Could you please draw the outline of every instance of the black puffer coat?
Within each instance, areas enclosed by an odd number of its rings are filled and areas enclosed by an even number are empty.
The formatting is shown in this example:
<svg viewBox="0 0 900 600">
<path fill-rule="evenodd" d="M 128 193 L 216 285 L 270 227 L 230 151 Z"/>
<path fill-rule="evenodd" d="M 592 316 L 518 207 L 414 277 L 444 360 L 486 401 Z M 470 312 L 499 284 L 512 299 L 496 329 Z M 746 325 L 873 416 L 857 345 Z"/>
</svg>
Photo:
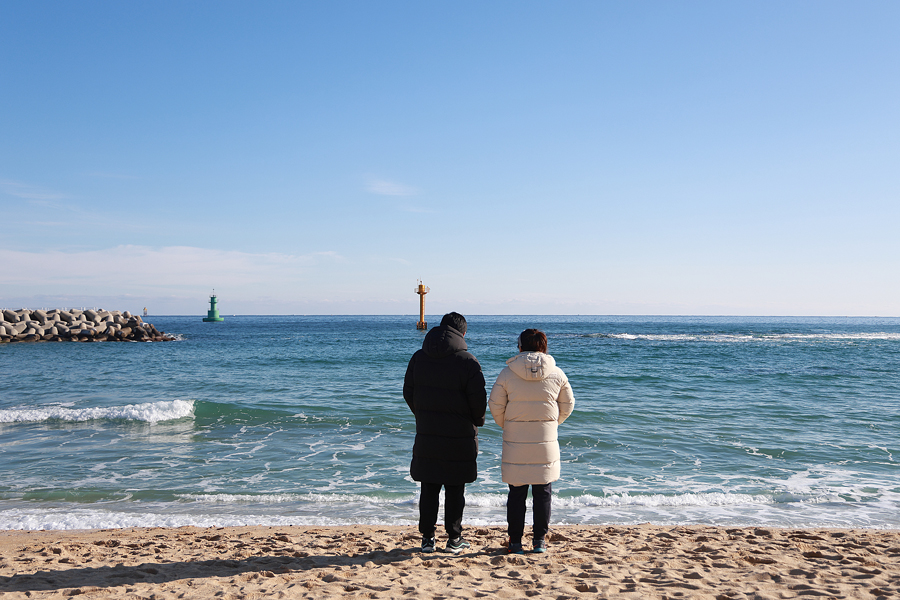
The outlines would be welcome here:
<svg viewBox="0 0 900 600">
<path fill-rule="evenodd" d="M 416 434 L 410 471 L 411 476 L 415 481 L 456 485 L 473 482 L 477 478 L 478 427 L 484 425 L 486 406 L 485 382 L 479 362 L 468 350 L 463 335 L 452 327 L 438 326 L 427 332 L 422 348 L 412 356 L 404 379 L 403 396 L 416 418 Z"/>
</svg>

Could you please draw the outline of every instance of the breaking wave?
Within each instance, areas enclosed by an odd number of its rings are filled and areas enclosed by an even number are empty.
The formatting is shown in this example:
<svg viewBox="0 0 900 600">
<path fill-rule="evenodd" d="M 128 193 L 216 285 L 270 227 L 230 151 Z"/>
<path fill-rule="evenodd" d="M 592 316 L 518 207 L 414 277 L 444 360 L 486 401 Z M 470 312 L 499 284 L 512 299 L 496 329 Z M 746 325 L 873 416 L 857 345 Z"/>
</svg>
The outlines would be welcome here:
<svg viewBox="0 0 900 600">
<path fill-rule="evenodd" d="M 787 342 L 842 341 L 846 342 L 861 341 L 900 341 L 900 333 L 879 332 L 875 333 L 816 333 L 742 334 L 635 334 L 624 332 L 622 333 L 596 333 L 582 334 L 578 337 L 663 342 L 706 342 L 729 343 L 764 342 Z"/>
<path fill-rule="evenodd" d="M 0 410 L 0 423 L 18 423 L 55 421 L 66 422 L 80 422 L 98 420 L 122 420 L 152 423 L 175 420 L 194 416 L 194 400 L 175 400 L 107 407 L 71 408 L 59 406 L 47 406 L 36 408 L 20 408 Z"/>
</svg>

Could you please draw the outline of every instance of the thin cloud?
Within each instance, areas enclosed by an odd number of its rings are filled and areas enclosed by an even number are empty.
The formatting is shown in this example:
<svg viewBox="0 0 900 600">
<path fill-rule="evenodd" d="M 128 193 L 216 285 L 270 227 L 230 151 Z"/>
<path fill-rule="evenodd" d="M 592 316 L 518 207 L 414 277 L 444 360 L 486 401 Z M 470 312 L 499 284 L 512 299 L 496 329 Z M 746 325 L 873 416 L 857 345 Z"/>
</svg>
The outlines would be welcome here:
<svg viewBox="0 0 900 600">
<path fill-rule="evenodd" d="M 107 249 L 76 252 L 26 252 L 0 249 L 0 263 L 18 265 L 5 283 L 33 289 L 71 287 L 132 293 L 149 288 L 155 289 L 160 293 L 173 293 L 179 290 L 196 287 L 198 282 L 213 281 L 221 285 L 247 289 L 276 282 L 295 281 L 301 278 L 310 270 L 323 263 L 341 262 L 345 260 L 341 255 L 330 251 L 299 255 L 275 253 L 249 253 L 182 246 L 155 248 L 142 246 L 125 245 Z"/>
<path fill-rule="evenodd" d="M 367 257 L 366 260 L 367 264 L 377 265 L 392 264 L 398 264 L 406 266 L 413 264 L 410 260 L 401 257 L 391 256 L 372 255 Z"/>
<path fill-rule="evenodd" d="M 132 175 L 118 173 L 104 172 L 89 172 L 85 174 L 90 177 L 108 179 L 131 180 L 135 180 L 140 178 Z"/>
<path fill-rule="evenodd" d="M 403 184 L 380 179 L 370 179 L 367 183 L 366 190 L 371 193 L 386 196 L 414 196 L 420 192 L 417 188 Z"/>
<path fill-rule="evenodd" d="M 49 191 L 36 186 L 17 181 L 0 179 L 0 191 L 5 194 L 24 199 L 41 201 L 58 200 L 68 198 L 65 194 Z"/>
<path fill-rule="evenodd" d="M 407 212 L 423 214 L 428 214 L 433 213 L 436 211 L 417 206 L 407 205 L 400 208 Z"/>
<path fill-rule="evenodd" d="M 311 257 L 318 257 L 331 259 L 337 262 L 348 262 L 347 259 L 338 253 L 333 251 L 321 251 L 312 253 L 304 256 Z"/>
</svg>

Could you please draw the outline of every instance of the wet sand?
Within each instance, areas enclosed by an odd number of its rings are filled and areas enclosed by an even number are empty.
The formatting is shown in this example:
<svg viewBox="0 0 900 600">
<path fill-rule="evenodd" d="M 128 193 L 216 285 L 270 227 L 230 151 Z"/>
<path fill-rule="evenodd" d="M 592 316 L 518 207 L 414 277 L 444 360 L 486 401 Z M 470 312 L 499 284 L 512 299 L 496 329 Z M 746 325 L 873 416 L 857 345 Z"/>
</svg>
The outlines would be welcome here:
<svg viewBox="0 0 900 600">
<path fill-rule="evenodd" d="M 361 526 L 323 527 L 144 528 L 71 531 L 0 531 L 0 594 L 5 598 L 224 598 L 537 598 L 732 599 L 821 598 L 900 598 L 900 530 L 787 529 L 641 525 L 637 526 L 557 526 L 548 535 L 548 554 L 506 555 L 506 533 L 503 527 L 469 527 L 463 533 L 473 546 L 459 555 L 419 553 L 420 537 L 414 527 Z M 447 541 L 438 537 L 439 549 Z"/>
</svg>

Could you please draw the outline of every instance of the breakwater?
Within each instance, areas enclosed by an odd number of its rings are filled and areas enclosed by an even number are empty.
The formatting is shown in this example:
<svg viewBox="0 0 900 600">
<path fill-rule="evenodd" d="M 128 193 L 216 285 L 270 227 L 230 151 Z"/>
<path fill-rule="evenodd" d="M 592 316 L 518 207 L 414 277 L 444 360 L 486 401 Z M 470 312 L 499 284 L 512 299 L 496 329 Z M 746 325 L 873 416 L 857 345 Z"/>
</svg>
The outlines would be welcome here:
<svg viewBox="0 0 900 600">
<path fill-rule="evenodd" d="M 99 309 L 80 310 L 76 309 L 63 309 L 41 310 L 24 309 L 14 310 L 3 309 L 0 313 L 0 342 L 41 341 L 62 341 L 85 342 L 116 341 L 172 341 L 174 337 L 156 329 L 152 324 L 143 322 L 142 318 L 127 311 L 110 311 Z"/>
</svg>

